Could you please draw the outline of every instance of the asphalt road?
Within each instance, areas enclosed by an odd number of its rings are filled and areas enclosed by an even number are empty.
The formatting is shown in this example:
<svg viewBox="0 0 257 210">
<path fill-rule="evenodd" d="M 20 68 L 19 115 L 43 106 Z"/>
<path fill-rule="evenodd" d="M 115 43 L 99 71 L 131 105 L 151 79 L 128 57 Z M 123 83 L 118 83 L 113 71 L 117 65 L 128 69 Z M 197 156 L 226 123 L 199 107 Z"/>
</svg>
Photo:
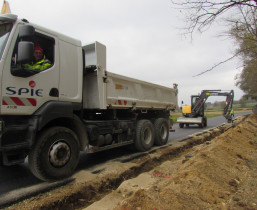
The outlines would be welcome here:
<svg viewBox="0 0 257 210">
<path fill-rule="evenodd" d="M 55 183 L 45 183 L 37 179 L 33 176 L 29 170 L 27 162 L 16 166 L 8 167 L 0 167 L 0 207 L 9 203 L 13 203 L 13 199 L 21 199 L 32 194 L 36 194 L 39 188 L 42 190 L 47 190 L 57 184 Z M 118 158 L 125 155 L 129 155 L 134 152 L 125 148 L 118 148 L 105 151 L 88 155 L 82 154 L 80 160 L 77 170 L 78 171 L 82 169 L 90 170 L 94 165 L 99 164 L 103 164 L 103 162 L 113 159 Z M 170 133 L 169 142 L 173 141 L 177 141 L 181 140 L 194 133 L 200 132 L 204 130 L 212 128 L 222 124 L 226 122 L 226 119 L 222 116 L 218 117 L 210 118 L 208 120 L 207 127 L 203 128 L 199 128 L 196 124 L 189 127 L 179 128 L 178 124 L 174 124 L 173 128 L 176 131 Z M 244 113 L 240 114 L 236 114 L 235 117 L 241 115 L 245 115 L 250 113 Z M 56 185 L 66 184 L 62 182 Z M 13 197 L 9 195 L 16 195 Z"/>
<path fill-rule="evenodd" d="M 227 122 L 225 118 L 222 116 L 217 116 L 219 117 L 208 118 L 207 121 L 207 127 L 201 128 L 200 129 L 198 125 L 191 125 L 188 127 L 184 126 L 184 128 L 179 128 L 179 124 L 175 124 L 173 127 L 174 130 L 175 128 L 175 132 L 170 133 L 169 141 L 178 140 L 180 140 L 191 134 L 199 132 L 210 129 Z M 235 118 L 238 116 L 249 114 L 251 113 L 249 112 L 247 113 L 245 113 L 235 114 Z"/>
</svg>

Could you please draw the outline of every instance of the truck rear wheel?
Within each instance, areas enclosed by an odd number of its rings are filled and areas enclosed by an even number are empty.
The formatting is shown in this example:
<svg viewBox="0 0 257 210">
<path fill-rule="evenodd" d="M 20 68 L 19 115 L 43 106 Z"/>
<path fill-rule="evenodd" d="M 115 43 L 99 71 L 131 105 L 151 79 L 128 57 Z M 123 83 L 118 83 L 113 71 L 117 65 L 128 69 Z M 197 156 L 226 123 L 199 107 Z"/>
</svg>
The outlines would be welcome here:
<svg viewBox="0 0 257 210">
<path fill-rule="evenodd" d="M 149 150 L 153 146 L 154 142 L 154 128 L 152 122 L 148 120 L 139 120 L 136 127 L 136 135 L 135 144 L 134 144 L 136 149 L 141 152 Z"/>
<path fill-rule="evenodd" d="M 44 181 L 52 181 L 64 178 L 70 176 L 74 171 L 78 163 L 79 157 L 79 145 L 77 137 L 75 133 L 71 130 L 67 128 L 63 127 L 52 127 L 40 133 L 38 140 L 33 147 L 29 154 L 28 159 L 30 169 L 33 174 L 38 178 Z"/>
<path fill-rule="evenodd" d="M 154 123 L 155 134 L 155 138 L 154 141 L 155 145 L 159 146 L 164 145 L 167 143 L 169 135 L 169 125 L 166 119 L 162 118 L 158 118 Z"/>
</svg>

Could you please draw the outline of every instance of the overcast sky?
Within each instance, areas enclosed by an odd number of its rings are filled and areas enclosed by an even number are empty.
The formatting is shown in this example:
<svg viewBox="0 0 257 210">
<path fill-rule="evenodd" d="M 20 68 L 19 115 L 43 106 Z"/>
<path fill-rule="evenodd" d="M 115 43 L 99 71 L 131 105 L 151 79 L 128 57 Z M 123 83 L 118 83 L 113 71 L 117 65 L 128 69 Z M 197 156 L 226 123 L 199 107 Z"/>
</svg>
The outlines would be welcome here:
<svg viewBox="0 0 257 210">
<path fill-rule="evenodd" d="M 70 1 L 64 0 L 8 0 L 12 14 L 17 14 L 19 18 L 25 18 L 30 22 L 35 23 L 75 38 L 81 40 L 83 44 L 97 41 L 107 46 L 107 70 L 119 74 L 151 82 L 165 86 L 172 87 L 173 83 L 177 83 L 179 90 L 179 106 L 181 100 L 189 104 L 191 94 L 199 94 L 202 89 L 216 89 L 229 90 L 234 89 L 235 93 L 235 100 L 239 100 L 242 96 L 243 92 L 235 86 L 234 76 L 239 73 L 241 69 L 239 60 L 234 60 L 220 66 L 212 71 L 197 77 L 192 77 L 195 75 L 230 57 L 235 49 L 235 44 L 231 39 L 217 36 L 227 28 L 216 25 L 203 34 L 195 33 L 192 41 L 189 37 L 183 37 L 181 28 L 185 27 L 185 23 L 183 22 L 178 10 L 173 9 L 170 0 L 74 0 Z M 222 97 L 214 97 L 207 100 L 212 102 L 226 100 Z"/>
</svg>

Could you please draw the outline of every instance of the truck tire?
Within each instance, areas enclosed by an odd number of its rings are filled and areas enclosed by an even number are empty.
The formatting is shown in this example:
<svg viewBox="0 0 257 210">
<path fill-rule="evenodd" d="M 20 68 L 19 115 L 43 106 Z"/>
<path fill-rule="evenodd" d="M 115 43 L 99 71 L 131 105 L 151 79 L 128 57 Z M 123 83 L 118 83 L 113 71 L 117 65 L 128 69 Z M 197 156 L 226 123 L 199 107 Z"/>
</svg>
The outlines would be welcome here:
<svg viewBox="0 0 257 210">
<path fill-rule="evenodd" d="M 179 123 L 179 127 L 182 128 L 184 127 L 184 123 Z"/>
<path fill-rule="evenodd" d="M 167 143 L 169 135 L 169 125 L 166 119 L 164 118 L 160 118 L 156 119 L 154 123 L 155 135 L 154 144 L 158 146 L 165 145 Z"/>
<path fill-rule="evenodd" d="M 154 128 L 152 122 L 148 120 L 140 120 L 137 122 L 136 131 L 136 137 L 134 145 L 137 150 L 142 152 L 145 151 L 150 150 L 154 143 Z"/>
<path fill-rule="evenodd" d="M 77 137 L 75 133 L 71 130 L 67 128 L 63 127 L 54 127 L 47 129 L 40 133 L 38 140 L 33 147 L 29 153 L 28 158 L 29 167 L 32 173 L 38 178 L 44 181 L 52 181 L 68 177 L 73 173 L 78 163 L 79 157 L 79 145 Z"/>
</svg>

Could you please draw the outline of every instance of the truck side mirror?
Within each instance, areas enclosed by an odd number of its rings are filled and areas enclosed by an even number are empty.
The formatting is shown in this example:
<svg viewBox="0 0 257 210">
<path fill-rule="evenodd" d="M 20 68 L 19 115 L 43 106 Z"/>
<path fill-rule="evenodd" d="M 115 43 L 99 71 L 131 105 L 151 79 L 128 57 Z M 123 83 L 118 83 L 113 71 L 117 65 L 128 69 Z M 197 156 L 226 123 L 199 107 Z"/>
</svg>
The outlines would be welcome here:
<svg viewBox="0 0 257 210">
<path fill-rule="evenodd" d="M 18 53 L 17 60 L 19 64 L 24 64 L 33 61 L 34 47 L 34 43 L 32 42 L 24 41 L 20 41 L 18 44 Z M 27 69 L 19 65 L 11 68 L 11 74 L 14 76 L 20 77 L 24 77 L 25 78 L 36 74 L 40 72 L 41 71 L 31 69 Z"/>
<path fill-rule="evenodd" d="M 34 43 L 25 41 L 21 41 L 20 43 L 19 41 L 18 48 L 18 57 L 17 59 L 18 63 L 23 64 L 30 62 L 33 60 L 34 48 Z"/>
<path fill-rule="evenodd" d="M 33 37 L 35 33 L 35 28 L 33 26 L 29 25 L 23 25 L 19 27 L 19 38 L 23 39 L 26 38 L 33 38 Z"/>
</svg>

